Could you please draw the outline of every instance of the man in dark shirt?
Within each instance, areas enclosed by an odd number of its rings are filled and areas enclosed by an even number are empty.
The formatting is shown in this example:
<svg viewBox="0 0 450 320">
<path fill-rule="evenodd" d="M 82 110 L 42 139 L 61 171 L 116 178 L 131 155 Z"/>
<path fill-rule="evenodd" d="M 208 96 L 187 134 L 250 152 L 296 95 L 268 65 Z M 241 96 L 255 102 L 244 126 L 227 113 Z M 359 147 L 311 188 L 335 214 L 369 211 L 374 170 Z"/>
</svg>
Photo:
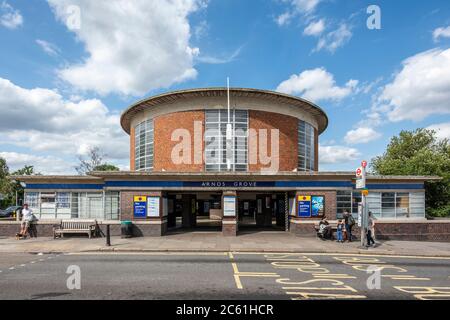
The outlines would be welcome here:
<svg viewBox="0 0 450 320">
<path fill-rule="evenodd" d="M 346 210 L 345 210 L 343 215 L 345 223 L 345 227 L 347 235 L 347 239 L 350 243 L 352 240 L 352 229 L 354 222 L 354 220 L 350 213 Z"/>
</svg>

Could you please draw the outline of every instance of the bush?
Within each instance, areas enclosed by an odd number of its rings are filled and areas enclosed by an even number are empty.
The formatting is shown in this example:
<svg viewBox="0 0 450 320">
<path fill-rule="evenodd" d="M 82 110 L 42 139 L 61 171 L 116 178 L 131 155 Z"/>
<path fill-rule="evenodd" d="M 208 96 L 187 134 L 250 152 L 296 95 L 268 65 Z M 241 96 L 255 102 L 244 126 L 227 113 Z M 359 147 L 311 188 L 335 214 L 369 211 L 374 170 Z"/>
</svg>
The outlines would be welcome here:
<svg viewBox="0 0 450 320">
<path fill-rule="evenodd" d="M 433 217 L 450 217 L 450 204 L 448 204 L 448 205 L 437 208 L 432 208 L 428 209 L 428 214 Z"/>
</svg>

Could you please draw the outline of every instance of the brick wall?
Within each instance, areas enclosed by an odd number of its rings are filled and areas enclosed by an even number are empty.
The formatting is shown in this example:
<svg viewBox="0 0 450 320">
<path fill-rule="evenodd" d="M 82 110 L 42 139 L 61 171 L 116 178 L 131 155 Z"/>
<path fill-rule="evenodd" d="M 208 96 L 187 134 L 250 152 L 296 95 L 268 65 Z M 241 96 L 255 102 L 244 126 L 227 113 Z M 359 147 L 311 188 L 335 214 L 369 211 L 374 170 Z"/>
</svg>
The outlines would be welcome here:
<svg viewBox="0 0 450 320">
<path fill-rule="evenodd" d="M 267 129 L 267 136 L 268 154 L 271 154 L 270 144 L 271 138 L 271 129 L 279 129 L 279 152 L 280 156 L 279 161 L 279 171 L 292 171 L 297 168 L 298 164 L 297 156 L 298 144 L 298 119 L 294 117 L 275 113 L 250 110 L 249 113 L 249 128 L 257 130 L 263 129 Z M 249 171 L 259 171 L 263 168 L 269 166 L 259 163 L 259 156 L 257 164 L 249 164 Z M 249 141 L 248 145 L 260 145 L 249 137 Z M 249 160 L 251 156 L 249 153 Z"/>
<path fill-rule="evenodd" d="M 203 110 L 197 111 L 190 111 L 167 114 L 155 118 L 154 123 L 154 167 L 153 171 L 163 171 L 163 169 L 168 172 L 199 172 L 203 171 L 204 167 L 203 155 L 204 145 L 203 137 L 204 131 L 205 115 Z M 172 160 L 171 154 L 174 147 L 180 143 L 179 141 L 171 141 L 172 133 L 177 129 L 185 129 L 189 131 L 191 138 L 189 142 L 191 147 L 190 164 L 175 164 Z M 194 162 L 194 122 L 197 121 L 201 123 L 200 149 L 199 161 Z"/>
<path fill-rule="evenodd" d="M 153 192 L 131 191 L 121 191 L 120 203 L 121 217 L 120 216 L 121 221 L 132 220 L 134 220 L 133 211 L 134 213 L 134 196 L 161 196 L 161 192 Z M 159 209 L 162 209 L 161 205 Z M 139 219 L 137 221 L 141 220 L 143 219 Z"/>
</svg>

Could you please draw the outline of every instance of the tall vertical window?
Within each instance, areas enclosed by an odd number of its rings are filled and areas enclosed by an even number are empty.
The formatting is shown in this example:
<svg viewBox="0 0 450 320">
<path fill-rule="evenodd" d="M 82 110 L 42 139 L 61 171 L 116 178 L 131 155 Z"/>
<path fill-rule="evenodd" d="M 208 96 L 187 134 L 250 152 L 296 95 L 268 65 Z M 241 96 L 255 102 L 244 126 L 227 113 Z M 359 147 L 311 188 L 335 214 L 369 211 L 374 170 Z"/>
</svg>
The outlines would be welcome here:
<svg viewBox="0 0 450 320">
<path fill-rule="evenodd" d="M 153 119 L 149 119 L 139 124 L 135 128 L 135 170 L 140 171 L 149 171 L 153 170 L 154 130 L 153 123 Z"/>
<path fill-rule="evenodd" d="M 360 192 L 342 190 L 338 190 L 337 193 L 337 218 L 342 218 L 343 216 L 344 211 L 346 211 L 351 212 L 354 217 L 357 217 L 358 211 L 358 204 L 362 202 L 362 197 Z"/>
<path fill-rule="evenodd" d="M 227 163 L 226 144 L 226 128 L 228 120 L 228 115 L 227 110 L 205 110 L 205 167 L 206 171 L 228 171 Z M 248 140 L 247 136 L 248 130 L 248 112 L 245 110 L 230 110 L 230 119 L 233 129 L 233 137 L 232 152 L 233 156 L 230 171 L 247 171 L 247 149 Z"/>
<path fill-rule="evenodd" d="M 27 203 L 31 209 L 39 209 L 39 193 L 37 192 L 26 192 L 25 195 L 25 203 Z"/>
<path fill-rule="evenodd" d="M 315 138 L 314 133 L 314 127 L 304 121 L 299 120 L 298 125 L 298 171 L 315 171 L 315 157 L 314 142 Z"/>
</svg>

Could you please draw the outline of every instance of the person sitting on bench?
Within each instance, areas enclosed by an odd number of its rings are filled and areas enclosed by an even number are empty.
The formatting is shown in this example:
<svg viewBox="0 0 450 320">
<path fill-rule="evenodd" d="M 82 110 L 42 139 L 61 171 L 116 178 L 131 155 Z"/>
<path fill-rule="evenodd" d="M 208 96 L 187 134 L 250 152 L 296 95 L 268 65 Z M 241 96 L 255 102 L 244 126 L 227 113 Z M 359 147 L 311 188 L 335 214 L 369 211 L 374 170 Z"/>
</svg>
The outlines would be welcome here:
<svg viewBox="0 0 450 320">
<path fill-rule="evenodd" d="M 30 227 L 31 222 L 34 221 L 34 216 L 32 210 L 30 209 L 29 208 L 28 204 L 25 203 L 23 206 L 22 213 L 22 218 L 20 234 L 21 237 L 25 237 L 27 234 Z"/>
<path fill-rule="evenodd" d="M 332 233 L 332 229 L 327 220 L 325 219 L 324 219 L 319 222 L 319 233 L 318 231 L 319 237 L 321 237 L 323 239 L 331 239 Z"/>
</svg>

